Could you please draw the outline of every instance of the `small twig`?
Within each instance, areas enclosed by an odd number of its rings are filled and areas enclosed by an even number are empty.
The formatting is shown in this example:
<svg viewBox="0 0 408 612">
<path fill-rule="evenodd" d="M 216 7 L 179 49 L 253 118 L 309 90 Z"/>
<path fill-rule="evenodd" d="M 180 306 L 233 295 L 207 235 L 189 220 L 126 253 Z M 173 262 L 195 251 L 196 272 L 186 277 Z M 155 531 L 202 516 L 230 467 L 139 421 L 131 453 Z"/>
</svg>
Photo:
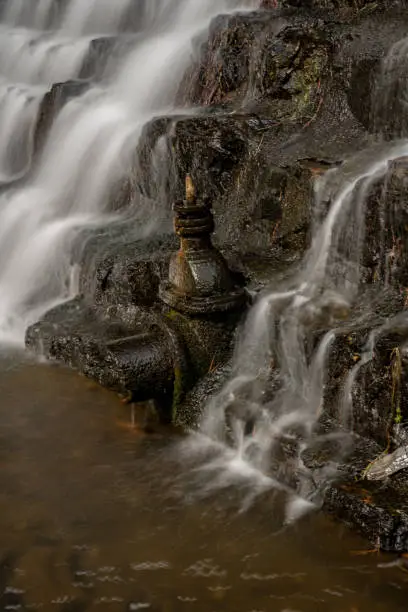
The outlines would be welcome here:
<svg viewBox="0 0 408 612">
<path fill-rule="evenodd" d="M 274 227 L 272 233 L 271 237 L 272 243 L 276 240 L 280 225 L 280 221 L 277 221 L 277 222 Z"/>
<path fill-rule="evenodd" d="M 209 373 L 213 372 L 216 368 L 215 359 L 215 355 L 212 359 L 212 360 L 209 367 L 208 373 Z"/>
<path fill-rule="evenodd" d="M 303 130 L 309 127 L 313 121 L 315 121 L 317 117 L 324 100 L 324 96 L 322 95 L 320 98 L 317 108 L 315 113 L 311 118 L 302 128 Z"/>
<path fill-rule="evenodd" d="M 259 143 L 257 149 L 255 153 L 255 156 L 258 155 L 259 152 L 263 143 L 264 137 L 264 133 L 263 133 Z"/>
</svg>

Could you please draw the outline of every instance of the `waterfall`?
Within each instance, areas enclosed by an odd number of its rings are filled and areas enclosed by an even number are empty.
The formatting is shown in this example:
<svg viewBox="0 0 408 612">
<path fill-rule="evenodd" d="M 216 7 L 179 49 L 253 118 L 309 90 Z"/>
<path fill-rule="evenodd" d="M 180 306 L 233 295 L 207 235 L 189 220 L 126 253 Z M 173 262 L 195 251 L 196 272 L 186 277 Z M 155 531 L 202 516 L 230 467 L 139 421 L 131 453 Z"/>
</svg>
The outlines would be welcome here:
<svg viewBox="0 0 408 612">
<path fill-rule="evenodd" d="M 0 23 L 0 132 L 2 137 L 0 141 L 0 182 L 6 183 L 22 175 L 29 166 L 32 146 L 32 134 L 41 101 L 53 83 L 66 81 L 77 76 L 89 46 L 90 38 L 85 36 L 79 31 L 77 37 L 73 37 L 60 28 L 53 31 L 47 30 L 55 3 L 48 0 L 40 0 L 29 2 L 25 0 L 7 0 L 3 7 Z"/>
<path fill-rule="evenodd" d="M 116 0 L 113 2 L 110 0 L 88 0 L 86 3 L 81 0 L 70 0 L 62 17 L 62 30 L 67 32 L 71 35 L 77 36 L 83 33 L 93 33 L 104 34 L 109 33 L 119 28 L 128 8 L 131 4 L 131 0 Z"/>
<path fill-rule="evenodd" d="M 108 86 L 91 88 L 85 95 L 66 104 L 54 123 L 41 159 L 25 188 L 5 192 L 0 199 L 0 337 L 3 341 L 23 342 L 26 327 L 51 306 L 67 298 L 70 294 L 70 251 L 73 240 L 84 227 L 108 221 L 113 217 L 108 209 L 110 188 L 130 170 L 131 161 L 143 126 L 154 116 L 171 112 L 176 88 L 188 64 L 192 39 L 205 31 L 213 17 L 221 13 L 255 6 L 252 0 L 241 2 L 233 0 L 161 0 L 153 4 L 158 7 L 158 14 L 153 14 L 149 0 L 138 0 L 146 34 L 141 37 L 124 61 L 114 80 Z M 33 60 L 28 70 L 19 56 L 28 53 L 27 49 L 38 44 L 42 50 L 37 53 L 45 58 L 51 45 L 59 44 L 60 37 L 73 36 L 82 25 L 86 32 L 116 27 L 129 2 L 108 2 L 104 0 L 86 2 L 71 0 L 60 18 L 60 29 L 42 35 L 6 25 L 2 36 L 12 40 L 16 36 L 12 60 L 26 77 L 54 78 L 57 63 Z M 5 9 L 7 23 L 20 23 L 25 17 L 26 4 L 9 0 Z M 46 12 L 48 4 L 36 2 L 29 13 L 33 19 Z M 72 44 L 83 44 L 80 36 Z M 146 211 L 146 221 L 151 219 Z M 72 49 L 68 56 L 72 59 Z"/>
<path fill-rule="evenodd" d="M 377 131 L 377 142 L 371 148 L 361 151 L 316 179 L 310 246 L 297 270 L 276 286 L 263 290 L 250 310 L 237 340 L 229 374 L 221 388 L 207 403 L 198 430 L 180 445 L 183 465 L 193 465 L 193 479 L 201 495 L 239 485 L 244 497 L 244 507 L 265 490 L 273 490 L 282 494 L 286 520 L 290 521 L 322 502 L 325 488 L 337 475 L 338 466 L 349 452 L 353 427 L 353 390 L 361 370 L 373 359 L 380 334 L 399 329 L 408 329 L 408 319 L 405 311 L 380 321 L 369 333 L 361 355 L 346 377 L 337 399 L 337 429 L 329 432 L 318 425 L 323 412 L 329 354 L 337 335 L 344 333 L 345 320 L 355 329 L 367 323 L 367 316 L 350 321 L 351 310 L 360 297 L 362 286 L 362 262 L 366 233 L 366 205 L 376 185 L 385 178 L 392 162 L 408 155 L 408 140 L 400 138 L 406 131 L 406 63 L 408 43 L 405 38 L 393 45 L 381 64 L 373 90 L 371 109 L 372 123 Z M 313 468 L 307 461 L 310 451 L 329 440 L 336 442 L 328 459 Z M 382 288 L 390 283 L 388 255 L 384 252 L 385 266 Z M 400 104 L 394 115 L 391 109 Z"/>
<path fill-rule="evenodd" d="M 314 231 L 311 243 L 298 272 L 278 286 L 264 291 L 250 311 L 237 343 L 230 377 L 217 394 L 208 401 L 198 433 L 193 433 L 182 445 L 183 461 L 198 460 L 194 473 L 199 482 L 200 494 L 240 483 L 250 497 L 271 488 L 284 493 L 286 497 L 286 517 L 289 521 L 321 501 L 320 492 L 336 473 L 336 462 L 343 456 L 333 457 L 318 472 L 307 469 L 303 459 L 305 451 L 331 437 L 349 448 L 345 432 L 351 425 L 351 391 L 359 369 L 372 358 L 375 342 L 380 332 L 393 326 L 393 319 L 372 332 L 361 360 L 351 371 L 345 383 L 343 397 L 339 398 L 338 418 L 345 430 L 320 435 L 316 427 L 322 413 L 328 356 L 342 320 L 348 317 L 350 308 L 358 296 L 361 280 L 361 258 L 365 232 L 365 208 L 370 187 L 387 173 L 390 161 L 408 155 L 408 141 L 400 141 L 361 152 L 318 179 L 315 188 L 315 210 Z M 318 329 L 328 329 L 310 355 L 310 347 L 315 344 L 313 333 Z M 322 220 L 322 201 L 331 204 Z"/>
<path fill-rule="evenodd" d="M 132 4 L 133 0 L 117 0 L 113 2 L 106 0 L 70 0 L 62 4 L 56 0 L 5 0 L 0 19 L 0 130 L 2 137 L 0 144 L 0 183 L 7 183 L 22 175 L 30 164 L 32 133 L 41 101 L 52 84 L 67 81 L 78 76 L 91 41 L 96 36 L 117 34 Z M 147 6 L 143 0 L 141 7 Z"/>
<path fill-rule="evenodd" d="M 41 99 L 52 83 L 77 76 L 92 37 L 119 32 L 129 12 L 139 18 L 140 35 L 110 82 L 91 87 L 85 94 L 67 103 L 56 118 L 38 164 L 23 187 L 13 187 L 0 194 L 0 341 L 22 343 L 26 328 L 52 306 L 72 296 L 71 249 L 81 230 L 117 219 L 110 209 L 110 189 L 129 173 L 141 131 L 153 117 L 174 112 L 173 99 L 189 59 L 192 39 L 204 33 L 216 14 L 254 7 L 254 0 L 70 0 L 63 4 L 46 0 L 6 0 L 1 17 L 0 38 L 0 177 L 5 183 L 22 174 L 29 163 L 31 134 Z M 298 271 L 277 286 L 262 292 L 250 312 L 236 344 L 231 375 L 219 393 L 209 400 L 200 429 L 186 444 L 189 454 L 201 453 L 212 458 L 201 463 L 207 489 L 224 487 L 249 479 L 257 491 L 273 488 L 287 495 L 287 518 L 293 518 L 316 501 L 316 476 L 304 464 L 304 453 L 323 437 L 315 431 L 322 412 L 327 359 L 342 319 L 346 318 L 358 295 L 361 279 L 361 256 L 365 235 L 365 204 L 371 186 L 387 172 L 390 162 L 408 154 L 408 142 L 398 141 L 360 153 L 318 179 L 315 186 L 315 215 L 311 245 Z M 348 424 L 351 392 L 360 364 L 350 373 L 341 407 L 341 421 Z M 317 476 L 323 484 L 335 474 L 336 462 L 328 462 Z M 376 333 L 372 332 L 363 361 L 371 359 Z M 313 347 L 313 334 L 317 327 L 328 330 Z M 137 215 L 153 226 L 149 211 L 138 208 Z M 321 214 L 329 200 L 328 210 Z"/>
<path fill-rule="evenodd" d="M 63 4 L 55 0 L 7 0 L 2 10 L 2 20 L 7 26 L 16 27 L 23 27 L 40 30 L 46 30 L 52 26 L 67 33 L 77 36 L 87 33 L 94 34 L 111 33 L 118 30 L 121 21 L 133 0 L 118 0 L 113 3 L 108 0 L 90 0 L 86 2 L 79 0 L 64 0 Z"/>
</svg>

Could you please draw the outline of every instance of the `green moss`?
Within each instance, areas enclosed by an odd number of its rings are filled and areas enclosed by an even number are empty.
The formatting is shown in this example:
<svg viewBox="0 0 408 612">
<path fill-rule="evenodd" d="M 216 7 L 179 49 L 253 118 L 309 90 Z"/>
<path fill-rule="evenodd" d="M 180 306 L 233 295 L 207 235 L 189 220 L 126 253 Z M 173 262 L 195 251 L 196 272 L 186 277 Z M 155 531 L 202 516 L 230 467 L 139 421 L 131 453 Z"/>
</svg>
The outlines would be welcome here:
<svg viewBox="0 0 408 612">
<path fill-rule="evenodd" d="M 181 317 L 181 314 L 177 311 L 173 309 L 171 309 L 165 313 L 165 317 L 171 320 L 173 320 L 177 319 Z"/>
<path fill-rule="evenodd" d="M 294 72 L 291 83 L 293 89 L 299 92 L 295 99 L 295 108 L 292 119 L 296 120 L 313 110 L 312 108 L 315 94 L 318 92 L 319 84 L 323 72 L 327 64 L 327 53 L 322 49 L 317 49 L 305 60 L 302 67 Z"/>
</svg>

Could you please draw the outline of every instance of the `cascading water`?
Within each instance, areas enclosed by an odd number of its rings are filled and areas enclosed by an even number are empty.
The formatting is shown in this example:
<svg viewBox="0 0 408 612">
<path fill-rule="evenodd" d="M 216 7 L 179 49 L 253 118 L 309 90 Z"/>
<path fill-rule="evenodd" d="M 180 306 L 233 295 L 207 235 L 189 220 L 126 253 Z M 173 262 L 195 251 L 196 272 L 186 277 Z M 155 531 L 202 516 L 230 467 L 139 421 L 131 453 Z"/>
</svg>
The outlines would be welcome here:
<svg viewBox="0 0 408 612">
<path fill-rule="evenodd" d="M 234 483 L 249 484 L 249 499 L 266 489 L 276 489 L 286 496 L 286 519 L 290 520 L 319 503 L 324 486 L 335 476 L 338 461 L 349 447 L 346 431 L 351 425 L 351 391 L 359 369 L 371 359 L 376 338 L 383 329 L 392 328 L 392 320 L 372 332 L 361 360 L 350 373 L 338 402 L 338 419 L 344 430 L 321 434 L 316 427 L 322 413 L 327 360 L 330 348 L 340 329 L 340 321 L 347 319 L 351 305 L 357 297 L 361 280 L 361 257 L 365 231 L 365 210 L 367 195 L 373 184 L 386 174 L 390 162 L 408 154 L 408 141 L 401 142 L 363 152 L 350 159 L 339 168 L 328 171 L 316 184 L 315 203 L 315 229 L 310 248 L 298 272 L 280 286 L 262 293 L 250 312 L 236 347 L 231 376 L 221 390 L 208 404 L 198 433 L 194 433 L 183 445 L 183 458 L 197 458 L 199 463 L 194 472 L 198 477 L 200 492 L 229 487 Z M 304 452 L 327 440 L 336 438 L 344 449 L 318 470 L 307 470 L 303 458 Z M 312 351 L 316 330 L 328 329 Z M 322 209 L 330 197 L 329 209 L 321 222 Z"/>
<path fill-rule="evenodd" d="M 2 136 L 0 144 L 0 182 L 9 182 L 25 172 L 30 161 L 32 132 L 42 98 L 53 83 L 65 81 L 75 77 L 80 70 L 92 37 L 101 32 L 115 33 L 120 19 L 129 5 L 129 0 L 115 3 L 115 11 L 105 9 L 97 3 L 68 2 L 65 10 L 57 19 L 55 2 L 50 0 L 39 0 L 34 2 L 7 0 L 3 8 L 0 26 L 0 132 Z M 55 30 L 47 30 L 55 20 Z M 94 17 L 95 28 L 88 27 Z M 74 20 L 76 27 L 71 26 Z"/>
<path fill-rule="evenodd" d="M 298 271 L 278 286 L 262 292 L 251 310 L 237 343 L 230 376 L 219 392 L 208 403 L 198 433 L 193 433 L 183 445 L 183 460 L 193 459 L 200 495 L 240 483 L 249 494 L 244 505 L 266 489 L 274 489 L 283 493 L 285 499 L 286 519 L 291 520 L 320 503 L 324 489 L 336 474 L 339 462 L 350 448 L 350 438 L 346 432 L 352 430 L 352 391 L 359 372 L 373 357 L 376 341 L 381 333 L 401 324 L 401 316 L 408 330 L 408 320 L 405 314 L 383 321 L 371 332 L 360 360 L 350 372 L 338 399 L 337 418 L 340 428 L 325 434 L 318 426 L 323 407 L 328 358 L 332 344 L 343 328 L 342 319 L 347 320 L 361 290 L 362 276 L 362 257 L 365 240 L 367 199 L 375 184 L 387 174 L 391 162 L 408 154 L 408 140 L 394 141 L 388 144 L 381 143 L 358 154 L 316 180 L 312 244 Z M 307 468 L 305 461 L 309 451 L 329 439 L 337 442 L 331 457 L 319 468 Z M 381 78 L 385 83 L 389 67 L 395 68 L 395 54 L 405 62 L 406 40 L 391 49 L 391 55 L 384 60 Z M 352 321 L 356 328 L 365 321 Z M 389 282 L 385 273 L 384 286 Z M 320 330 L 330 330 L 322 335 Z"/>
<path fill-rule="evenodd" d="M 130 5 L 130 0 L 117 0 L 115 3 L 108 0 L 91 0 L 85 3 L 81 0 L 71 0 L 68 4 L 62 18 L 62 30 L 72 35 L 77 36 L 83 33 L 91 34 L 96 32 L 100 34 L 109 33 L 119 28 L 128 8 Z"/>
<path fill-rule="evenodd" d="M 50 306 L 69 296 L 70 245 L 83 227 L 109 220 L 109 194 L 112 185 L 129 171 L 133 154 L 143 125 L 155 115 L 170 111 L 176 87 L 189 61 L 191 40 L 205 30 L 213 17 L 220 13 L 255 6 L 252 1 L 223 0 L 219 2 L 187 0 L 162 0 L 156 4 L 157 14 L 147 7 L 150 0 L 138 0 L 146 32 L 126 59 L 113 82 L 104 89 L 96 87 L 64 107 L 54 124 L 40 162 L 27 187 L 3 194 L 0 203 L 0 339 L 22 343 L 26 327 Z M 130 6 L 131 1 L 115 3 L 115 10 L 106 8 L 114 5 L 101 0 L 88 3 L 71 0 L 63 14 L 59 16 L 61 29 L 46 36 L 44 42 L 38 32 L 26 31 L 24 40 L 15 44 L 14 63 L 23 66 L 20 57 L 37 45 L 48 50 L 52 39 L 56 45 L 65 28 L 73 35 L 82 22 L 86 31 L 118 25 L 120 15 Z M 10 0 L 5 9 L 6 23 L 19 23 L 25 19 L 25 2 L 14 6 L 14 0 Z M 30 13 L 34 22 L 52 6 L 38 1 Z M 12 40 L 15 31 L 6 26 L 4 36 Z M 43 67 L 47 65 L 45 59 L 38 63 Z M 21 34 L 18 28 L 16 35 L 19 41 Z M 48 51 L 39 53 L 45 58 Z M 37 74 L 42 73 L 36 65 Z"/>
</svg>

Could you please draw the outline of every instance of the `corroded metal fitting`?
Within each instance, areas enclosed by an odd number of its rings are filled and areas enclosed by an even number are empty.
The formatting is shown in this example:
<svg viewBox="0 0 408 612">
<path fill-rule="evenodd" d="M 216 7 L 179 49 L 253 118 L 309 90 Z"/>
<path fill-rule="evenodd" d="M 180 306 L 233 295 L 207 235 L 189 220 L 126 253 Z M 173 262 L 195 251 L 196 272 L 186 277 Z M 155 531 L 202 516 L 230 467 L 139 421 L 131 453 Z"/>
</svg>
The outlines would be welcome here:
<svg viewBox="0 0 408 612">
<path fill-rule="evenodd" d="M 186 197 L 184 201 L 176 203 L 173 208 L 175 215 L 174 225 L 176 234 L 180 237 L 180 250 L 171 257 L 168 281 L 162 284 L 160 288 L 160 298 L 169 306 L 174 309 L 187 314 L 207 314 L 219 312 L 225 312 L 243 307 L 247 301 L 247 294 L 245 290 L 237 285 L 227 263 L 221 253 L 212 245 L 211 234 L 214 230 L 214 220 L 209 203 L 197 199 L 191 176 L 186 177 Z"/>
</svg>

